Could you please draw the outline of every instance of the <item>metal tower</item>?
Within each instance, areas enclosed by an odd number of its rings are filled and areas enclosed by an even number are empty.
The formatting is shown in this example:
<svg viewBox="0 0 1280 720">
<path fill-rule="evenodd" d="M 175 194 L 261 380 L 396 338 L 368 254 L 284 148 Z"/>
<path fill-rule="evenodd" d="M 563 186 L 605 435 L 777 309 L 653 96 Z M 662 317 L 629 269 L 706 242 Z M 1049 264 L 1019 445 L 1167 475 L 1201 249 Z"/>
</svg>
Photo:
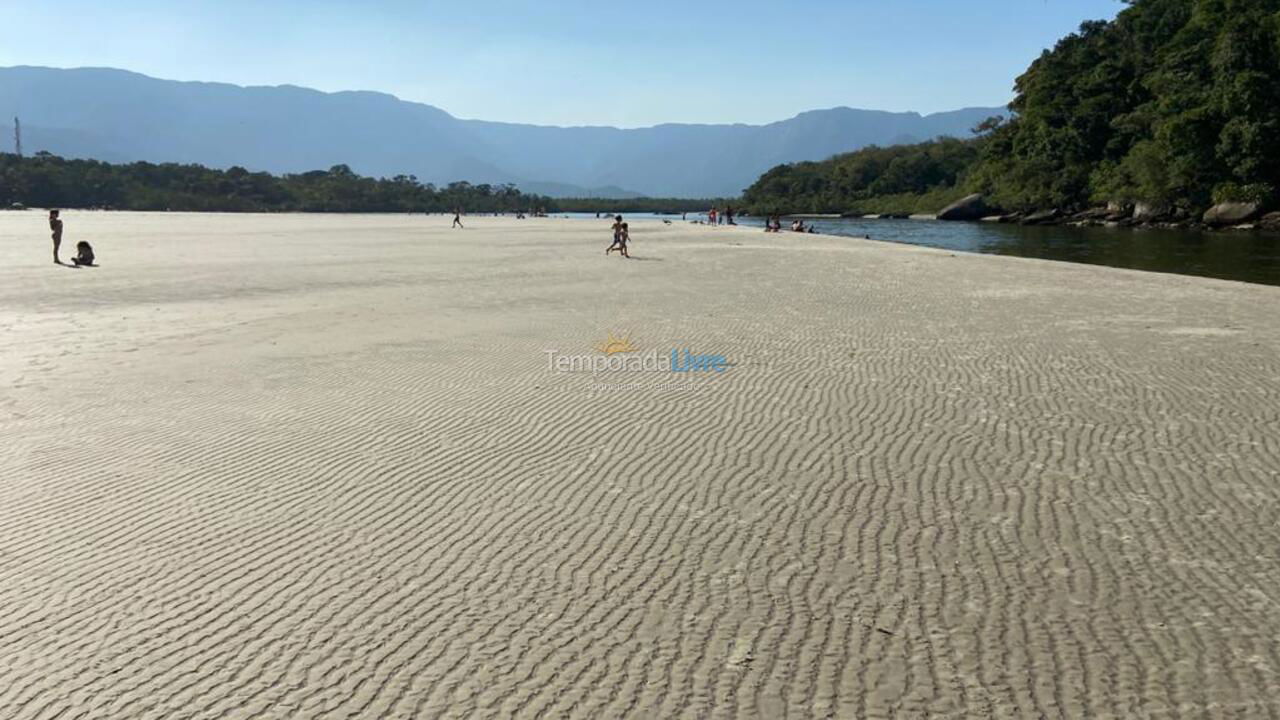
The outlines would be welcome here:
<svg viewBox="0 0 1280 720">
<path fill-rule="evenodd" d="M 23 154 L 21 138 L 21 130 L 19 118 L 15 116 L 14 121 L 14 133 L 15 153 L 18 157 L 22 157 Z"/>
</svg>

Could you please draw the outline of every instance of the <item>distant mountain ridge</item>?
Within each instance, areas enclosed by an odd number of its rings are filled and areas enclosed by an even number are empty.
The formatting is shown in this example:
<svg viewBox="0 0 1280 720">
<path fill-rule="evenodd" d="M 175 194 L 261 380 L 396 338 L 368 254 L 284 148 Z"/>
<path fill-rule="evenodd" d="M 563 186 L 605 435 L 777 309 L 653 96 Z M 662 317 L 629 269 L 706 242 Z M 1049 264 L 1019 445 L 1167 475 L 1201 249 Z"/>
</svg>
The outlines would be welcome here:
<svg viewBox="0 0 1280 720">
<path fill-rule="evenodd" d="M 22 118 L 25 149 L 114 162 L 136 161 L 197 163 L 220 169 L 236 165 L 273 172 L 300 172 L 345 164 L 361 174 L 377 176 L 415 175 L 423 182 L 513 183 L 526 190 L 554 195 L 698 197 L 736 196 L 768 169 L 780 163 L 822 159 L 870 145 L 915 142 L 942 136 L 963 136 L 983 118 L 1006 112 L 1000 108 L 972 108 L 930 115 L 838 108 L 805 112 L 787 120 L 758 126 L 671 124 L 635 129 L 603 127 L 553 127 L 459 119 L 435 107 L 368 90 L 327 93 L 295 86 L 243 87 L 230 84 L 160 80 L 128 71 L 99 68 L 58 69 L 25 67 L 0 68 L 0 127 L 9 127 L 13 116 Z M 8 150 L 7 134 L 0 142 Z"/>
</svg>

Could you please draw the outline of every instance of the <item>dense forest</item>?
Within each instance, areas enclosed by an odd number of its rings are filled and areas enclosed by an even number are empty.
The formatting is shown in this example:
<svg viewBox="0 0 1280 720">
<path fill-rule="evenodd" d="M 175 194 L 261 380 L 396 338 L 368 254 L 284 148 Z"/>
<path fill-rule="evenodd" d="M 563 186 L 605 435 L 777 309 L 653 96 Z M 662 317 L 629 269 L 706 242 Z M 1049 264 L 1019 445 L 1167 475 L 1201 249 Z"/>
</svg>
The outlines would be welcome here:
<svg viewBox="0 0 1280 720">
<path fill-rule="evenodd" d="M 511 185 L 495 186 L 457 182 L 439 188 L 408 175 L 380 180 L 357 175 L 343 164 L 327 170 L 280 176 L 251 172 L 237 166 L 224 171 L 193 165 L 138 163 L 115 165 L 90 160 L 72 160 L 41 153 L 32 158 L 0 153 L 0 208 L 17 204 L 34 207 L 103 208 L 126 210 L 362 212 L 440 212 L 460 208 L 470 213 L 554 210 L 553 201 L 546 197 L 524 194 Z"/>
<path fill-rule="evenodd" d="M 967 192 L 983 193 L 991 204 L 1013 211 L 1055 208 L 1069 212 L 1092 205 L 1145 203 L 1174 215 L 1193 216 L 1218 201 L 1274 204 L 1280 173 L 1280 0 L 1130 0 L 1114 21 L 1089 22 L 1038 58 L 1016 82 L 1009 121 L 975 128 L 981 137 L 966 141 L 944 141 L 902 148 L 870 149 L 821 162 L 775 167 L 745 192 L 748 205 L 758 211 L 877 212 L 890 205 L 901 211 L 934 210 Z"/>
<path fill-rule="evenodd" d="M 936 211 L 964 193 L 959 187 L 980 157 L 982 146 L 979 140 L 944 139 L 915 145 L 904 145 L 885 148 L 873 147 L 837 156 L 822 162 L 805 162 L 778 166 L 767 172 L 744 193 L 743 202 L 754 214 L 797 213 L 910 213 Z"/>
</svg>

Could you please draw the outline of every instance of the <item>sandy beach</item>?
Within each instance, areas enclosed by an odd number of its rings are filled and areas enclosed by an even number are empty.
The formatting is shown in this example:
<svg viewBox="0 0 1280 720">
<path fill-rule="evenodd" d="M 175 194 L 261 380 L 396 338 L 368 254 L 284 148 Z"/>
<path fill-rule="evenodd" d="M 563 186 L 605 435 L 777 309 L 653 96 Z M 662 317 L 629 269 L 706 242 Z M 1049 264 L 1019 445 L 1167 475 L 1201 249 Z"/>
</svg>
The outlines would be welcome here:
<svg viewBox="0 0 1280 720">
<path fill-rule="evenodd" d="M 0 214 L 0 718 L 986 718 L 1277 718 L 1280 707 L 1280 288 L 741 228 L 634 222 L 634 261 L 605 256 L 609 222 L 471 217 L 455 232 L 449 217 L 65 213 L 64 258 L 80 238 L 94 242 L 100 268 L 54 267 L 42 213 Z M 675 359 L 720 357 L 720 367 L 669 372 Z M 639 367 L 581 371 L 595 357 Z"/>
</svg>

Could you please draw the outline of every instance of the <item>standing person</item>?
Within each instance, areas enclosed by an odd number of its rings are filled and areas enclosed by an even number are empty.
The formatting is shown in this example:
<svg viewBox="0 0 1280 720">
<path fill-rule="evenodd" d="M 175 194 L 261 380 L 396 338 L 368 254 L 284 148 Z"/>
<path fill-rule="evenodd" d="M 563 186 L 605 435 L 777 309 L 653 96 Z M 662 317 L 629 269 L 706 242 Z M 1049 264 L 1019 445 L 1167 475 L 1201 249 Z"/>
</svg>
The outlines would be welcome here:
<svg viewBox="0 0 1280 720">
<path fill-rule="evenodd" d="M 59 251 L 63 233 L 63 222 L 60 218 L 60 211 L 55 209 L 49 211 L 49 224 L 53 245 L 53 256 L 55 264 L 62 264 L 59 255 Z"/>
<path fill-rule="evenodd" d="M 731 226 L 736 224 L 734 221 L 734 214 L 732 206 L 726 206 L 725 213 L 726 219 L 726 223 Z"/>
<path fill-rule="evenodd" d="M 708 213 L 708 224 L 712 225 L 716 225 L 717 221 L 717 213 L 716 208 L 712 207 Z"/>
<path fill-rule="evenodd" d="M 461 228 L 465 229 L 460 219 L 460 209 L 455 207 L 455 214 L 453 219 L 453 223 L 452 227 L 457 228 Z"/>
</svg>

